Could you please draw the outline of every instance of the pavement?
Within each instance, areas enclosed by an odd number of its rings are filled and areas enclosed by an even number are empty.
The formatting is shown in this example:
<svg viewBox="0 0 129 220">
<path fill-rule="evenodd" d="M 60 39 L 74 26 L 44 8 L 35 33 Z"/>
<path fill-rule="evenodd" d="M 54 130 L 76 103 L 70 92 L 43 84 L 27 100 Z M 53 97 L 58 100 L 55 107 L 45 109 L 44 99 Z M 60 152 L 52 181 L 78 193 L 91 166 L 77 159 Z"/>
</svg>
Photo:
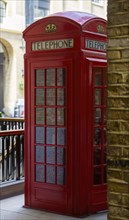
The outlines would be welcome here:
<svg viewBox="0 0 129 220">
<path fill-rule="evenodd" d="M 17 195 L 19 196 L 12 197 L 5 199 L 1 200 L 0 205 L 0 220 L 80 220 L 78 219 L 85 220 L 107 220 L 107 214 L 106 212 L 98 213 L 97 214 L 82 218 L 78 218 L 67 216 L 56 214 L 46 212 L 33 209 L 27 209 L 23 207 L 24 201 L 24 195 Z"/>
</svg>

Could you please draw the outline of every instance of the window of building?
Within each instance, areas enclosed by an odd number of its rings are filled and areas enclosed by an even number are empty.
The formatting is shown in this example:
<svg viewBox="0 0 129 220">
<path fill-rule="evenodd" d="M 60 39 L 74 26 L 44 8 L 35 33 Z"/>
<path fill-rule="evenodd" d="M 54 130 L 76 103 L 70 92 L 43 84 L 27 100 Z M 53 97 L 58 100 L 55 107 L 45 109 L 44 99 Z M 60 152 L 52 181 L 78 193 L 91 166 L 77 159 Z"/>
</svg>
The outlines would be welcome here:
<svg viewBox="0 0 129 220">
<path fill-rule="evenodd" d="M 3 19 L 6 15 L 6 3 L 4 1 L 0 0 L 0 23 L 4 22 L 3 21 Z"/>
<path fill-rule="evenodd" d="M 103 0 L 92 0 L 93 3 L 101 4 L 102 6 Z"/>
<path fill-rule="evenodd" d="M 45 8 L 42 8 L 38 7 L 40 8 L 35 8 L 34 14 L 34 18 L 35 20 L 43 17 L 48 15 L 49 14 L 49 10 Z"/>
</svg>

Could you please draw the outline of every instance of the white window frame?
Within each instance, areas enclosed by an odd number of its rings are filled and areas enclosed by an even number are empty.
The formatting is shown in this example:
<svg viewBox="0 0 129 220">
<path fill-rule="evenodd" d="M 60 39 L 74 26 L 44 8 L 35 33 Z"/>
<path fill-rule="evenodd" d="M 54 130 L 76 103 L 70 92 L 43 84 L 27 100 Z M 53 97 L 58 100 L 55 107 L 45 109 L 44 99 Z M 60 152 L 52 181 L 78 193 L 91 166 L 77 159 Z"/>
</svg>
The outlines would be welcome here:
<svg viewBox="0 0 129 220">
<path fill-rule="evenodd" d="M 0 23 L 3 23 L 3 20 L 6 16 L 6 2 L 2 0 L 0 0 Z"/>
<path fill-rule="evenodd" d="M 92 3 L 98 5 L 103 6 L 103 2 L 105 1 L 102 0 L 92 0 Z"/>
</svg>

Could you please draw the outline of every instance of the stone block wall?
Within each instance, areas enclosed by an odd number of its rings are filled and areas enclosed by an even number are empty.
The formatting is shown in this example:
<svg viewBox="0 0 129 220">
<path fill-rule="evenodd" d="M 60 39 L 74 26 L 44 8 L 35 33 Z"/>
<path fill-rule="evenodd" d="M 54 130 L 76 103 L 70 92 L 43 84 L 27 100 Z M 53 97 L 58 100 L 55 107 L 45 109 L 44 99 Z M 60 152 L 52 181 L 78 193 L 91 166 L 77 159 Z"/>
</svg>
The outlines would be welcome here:
<svg viewBox="0 0 129 220">
<path fill-rule="evenodd" d="M 108 74 L 107 97 L 107 104 L 108 108 L 107 113 L 107 128 L 108 150 L 107 160 L 108 166 L 108 201 L 109 211 L 108 220 L 129 220 L 129 0 L 108 0 L 108 54 L 107 52 L 108 60 Z"/>
</svg>

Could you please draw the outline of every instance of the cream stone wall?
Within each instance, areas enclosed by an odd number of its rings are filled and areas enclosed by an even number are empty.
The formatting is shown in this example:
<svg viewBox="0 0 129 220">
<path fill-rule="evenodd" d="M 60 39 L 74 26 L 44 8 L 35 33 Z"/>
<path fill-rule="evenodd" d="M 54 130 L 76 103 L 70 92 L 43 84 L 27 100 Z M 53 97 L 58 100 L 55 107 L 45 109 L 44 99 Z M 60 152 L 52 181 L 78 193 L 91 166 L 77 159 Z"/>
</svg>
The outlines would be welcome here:
<svg viewBox="0 0 129 220">
<path fill-rule="evenodd" d="M 25 28 L 25 10 L 24 12 L 25 2 L 22 0 L 14 1 L 6 0 L 6 16 L 1 24 L 1 36 L 0 41 L 3 46 L 6 50 L 7 54 L 5 54 L 6 60 L 6 62 L 4 62 L 4 93 L 4 107 L 5 113 L 9 116 L 13 116 L 14 112 L 14 107 L 16 103 L 17 100 L 24 97 L 23 81 L 24 69 L 24 50 L 22 37 L 22 33 Z"/>
<path fill-rule="evenodd" d="M 106 19 L 107 17 L 107 0 L 102 0 L 102 3 L 100 4 L 95 3 L 90 0 L 51 0 L 51 4 L 50 13 L 53 13 L 61 11 L 81 11 L 95 14 L 96 15 Z"/>
</svg>

